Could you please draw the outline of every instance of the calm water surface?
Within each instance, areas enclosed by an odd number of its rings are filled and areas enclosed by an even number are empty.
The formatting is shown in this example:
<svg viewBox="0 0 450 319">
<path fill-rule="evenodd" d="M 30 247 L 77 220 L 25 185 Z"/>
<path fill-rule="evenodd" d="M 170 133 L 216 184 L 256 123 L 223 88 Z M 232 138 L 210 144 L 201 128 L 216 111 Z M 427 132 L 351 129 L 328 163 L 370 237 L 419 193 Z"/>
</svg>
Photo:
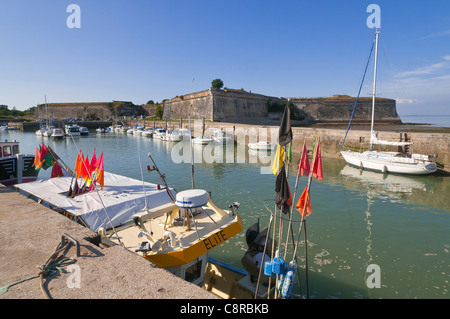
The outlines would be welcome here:
<svg viewBox="0 0 450 319">
<path fill-rule="evenodd" d="M 344 161 L 323 158 L 324 181 L 313 180 L 311 190 L 312 214 L 307 218 L 309 293 L 311 298 L 449 298 L 450 236 L 450 178 L 441 176 L 407 177 L 364 172 L 346 166 Z M 90 157 L 95 147 L 97 156 L 103 151 L 105 170 L 141 180 L 139 157 L 143 168 L 144 179 L 148 182 L 161 183 L 156 172 L 148 173 L 145 168 L 150 162 L 146 154 L 151 153 L 161 172 L 166 174 L 166 179 L 169 185 L 179 191 L 191 188 L 191 166 L 189 162 L 176 164 L 170 157 L 175 144 L 144 137 L 122 134 L 101 136 L 93 133 L 88 137 L 75 138 L 77 147 Z M 273 211 L 275 192 L 275 175 L 261 173 L 261 163 L 252 164 L 238 163 L 195 164 L 195 187 L 209 190 L 216 205 L 225 208 L 233 201 L 241 202 L 239 212 L 246 228 L 260 219 L 262 228 L 267 226 L 270 214 L 263 202 Z M 43 142 L 51 146 L 69 167 L 74 167 L 77 150 L 72 140 L 66 139 L 59 141 L 36 136 L 32 133 L 12 131 L 1 132 L 1 139 L 15 139 L 21 142 L 21 151 L 34 154 L 37 146 Z M 210 255 L 241 268 L 240 260 L 247 247 L 243 232 L 224 245 L 212 251 Z M 381 288 L 367 288 L 366 279 L 372 274 L 366 270 L 371 263 L 379 266 Z M 296 171 L 291 170 L 289 181 L 292 194 L 294 193 Z M 306 185 L 306 177 L 301 177 L 295 203 Z M 305 268 L 303 264 L 300 272 L 302 291 L 305 295 Z M 299 261 L 302 265 L 305 257 L 303 244 L 299 248 Z M 50 169 L 39 174 L 42 179 L 50 177 Z M 193 152 L 201 152 L 205 148 L 199 147 Z M 298 223 L 294 223 L 295 234 L 298 229 Z M 299 214 L 294 211 L 297 221 Z"/>
</svg>

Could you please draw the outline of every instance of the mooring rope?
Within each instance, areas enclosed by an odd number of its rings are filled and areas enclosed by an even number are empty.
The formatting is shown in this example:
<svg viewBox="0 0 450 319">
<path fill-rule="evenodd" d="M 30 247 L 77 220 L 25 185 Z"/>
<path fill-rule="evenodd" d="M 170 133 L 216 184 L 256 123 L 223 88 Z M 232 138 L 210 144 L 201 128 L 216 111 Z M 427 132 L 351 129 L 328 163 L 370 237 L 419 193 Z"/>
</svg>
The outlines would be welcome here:
<svg viewBox="0 0 450 319">
<path fill-rule="evenodd" d="M 64 257 L 64 254 L 59 257 L 59 254 L 69 248 L 66 241 L 63 243 L 59 243 L 56 248 L 54 252 L 45 263 L 39 266 L 39 272 L 37 275 L 26 278 L 18 281 L 6 286 L 0 288 L 0 294 L 3 294 L 7 292 L 9 288 L 18 284 L 40 277 L 40 287 L 43 294 L 46 299 L 50 299 L 50 296 L 44 287 L 44 279 L 46 276 L 50 276 L 58 272 L 61 273 L 66 273 L 65 267 L 77 261 L 75 258 Z"/>
</svg>

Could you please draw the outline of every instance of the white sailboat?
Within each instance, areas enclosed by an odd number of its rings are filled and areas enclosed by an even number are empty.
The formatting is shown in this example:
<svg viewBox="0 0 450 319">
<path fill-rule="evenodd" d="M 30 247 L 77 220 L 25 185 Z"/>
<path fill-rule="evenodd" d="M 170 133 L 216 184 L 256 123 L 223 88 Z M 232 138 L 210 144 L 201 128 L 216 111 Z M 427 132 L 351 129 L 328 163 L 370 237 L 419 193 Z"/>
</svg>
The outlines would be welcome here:
<svg viewBox="0 0 450 319">
<path fill-rule="evenodd" d="M 378 42 L 379 32 L 377 29 L 375 39 L 375 55 L 374 70 L 373 93 L 372 106 L 371 125 L 370 146 L 369 150 L 363 152 L 359 152 L 351 150 L 341 150 L 342 155 L 348 164 L 363 169 L 373 170 L 384 173 L 423 175 L 436 172 L 437 168 L 434 155 L 413 154 L 412 147 L 413 142 L 405 141 L 395 142 L 378 139 L 378 132 L 374 132 L 374 120 L 377 70 Z M 374 145 L 396 146 L 400 151 L 391 152 L 374 150 Z"/>
</svg>

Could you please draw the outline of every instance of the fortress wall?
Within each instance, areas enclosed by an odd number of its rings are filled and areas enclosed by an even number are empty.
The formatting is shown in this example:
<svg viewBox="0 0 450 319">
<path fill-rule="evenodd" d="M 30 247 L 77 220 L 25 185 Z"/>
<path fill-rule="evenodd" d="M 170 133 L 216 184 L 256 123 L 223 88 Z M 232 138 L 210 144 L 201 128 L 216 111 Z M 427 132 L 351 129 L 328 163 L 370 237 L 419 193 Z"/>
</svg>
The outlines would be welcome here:
<svg viewBox="0 0 450 319">
<path fill-rule="evenodd" d="M 48 113 L 49 117 L 60 118 L 60 119 L 70 117 L 74 118 L 81 117 L 85 117 L 89 114 L 97 114 L 101 118 L 110 116 L 111 113 L 110 108 L 111 103 L 103 102 L 94 102 L 90 103 L 48 103 L 48 111 L 44 105 L 40 105 L 40 117 L 45 119 L 47 111 Z M 35 117 L 38 118 L 39 116 L 39 112 L 37 108 L 35 112 Z"/>
<path fill-rule="evenodd" d="M 300 112 L 302 115 L 310 117 L 319 122 L 348 122 L 351 117 L 355 101 L 355 99 L 312 98 L 292 98 L 291 100 Z M 402 123 L 396 111 L 396 101 L 391 99 L 377 98 L 375 105 L 375 121 L 378 123 Z M 366 123 L 371 120 L 372 98 L 360 98 L 356 107 L 353 120 L 353 123 L 363 122 Z"/>
<path fill-rule="evenodd" d="M 200 119 L 204 118 L 207 120 L 213 120 L 213 116 L 212 107 L 213 103 L 212 99 L 212 95 L 210 94 L 210 90 L 205 90 L 207 91 L 198 92 L 181 96 L 182 97 L 176 97 L 172 99 L 163 101 L 163 109 L 164 107 L 163 118 L 166 119 L 179 119 L 183 118 L 186 119 L 190 115 L 192 119 Z"/>
<path fill-rule="evenodd" d="M 40 115 L 38 110 L 36 107 L 35 116 L 36 118 L 40 117 L 45 119 L 47 112 L 49 117 L 61 119 L 70 117 L 73 118 L 79 118 L 88 117 L 90 114 L 104 120 L 117 116 L 148 115 L 149 113 L 145 108 L 139 105 L 135 105 L 130 102 L 114 101 L 112 102 L 91 102 L 69 103 L 49 103 L 47 107 L 44 105 L 40 105 Z"/>
</svg>

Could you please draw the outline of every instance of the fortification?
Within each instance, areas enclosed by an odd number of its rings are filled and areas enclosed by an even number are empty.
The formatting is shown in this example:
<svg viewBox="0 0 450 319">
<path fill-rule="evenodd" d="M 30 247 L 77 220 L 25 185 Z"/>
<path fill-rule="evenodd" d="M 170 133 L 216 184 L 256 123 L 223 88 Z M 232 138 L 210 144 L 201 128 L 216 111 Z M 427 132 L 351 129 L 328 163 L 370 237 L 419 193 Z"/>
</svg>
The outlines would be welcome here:
<svg viewBox="0 0 450 319">
<path fill-rule="evenodd" d="M 60 119 L 71 117 L 72 118 L 96 118 L 104 120 L 114 117 L 121 116 L 137 116 L 141 115 L 148 116 L 154 112 L 155 106 L 147 105 L 144 106 L 140 105 L 135 105 L 131 102 L 123 101 L 114 101 L 110 102 L 90 102 L 68 103 L 49 103 L 47 106 L 42 104 L 37 107 L 34 116 L 44 118 L 48 112 L 48 116 Z"/>
<path fill-rule="evenodd" d="M 333 123 L 347 123 L 350 119 L 356 99 L 345 95 L 339 95 L 326 98 L 298 98 L 273 97 L 237 90 L 226 89 L 222 90 L 211 88 L 204 91 L 178 96 L 172 99 L 163 101 L 164 113 L 163 118 L 170 119 L 186 118 L 190 115 L 192 119 L 204 119 L 212 121 L 244 123 L 255 124 L 253 123 L 269 124 L 275 120 L 279 120 L 282 111 L 286 103 L 290 104 L 296 124 Z M 375 118 L 378 123 L 400 124 L 401 121 L 396 111 L 396 104 L 395 100 L 377 97 Z M 354 123 L 370 121 L 372 102 L 372 98 L 360 98 L 354 113 Z"/>
</svg>

